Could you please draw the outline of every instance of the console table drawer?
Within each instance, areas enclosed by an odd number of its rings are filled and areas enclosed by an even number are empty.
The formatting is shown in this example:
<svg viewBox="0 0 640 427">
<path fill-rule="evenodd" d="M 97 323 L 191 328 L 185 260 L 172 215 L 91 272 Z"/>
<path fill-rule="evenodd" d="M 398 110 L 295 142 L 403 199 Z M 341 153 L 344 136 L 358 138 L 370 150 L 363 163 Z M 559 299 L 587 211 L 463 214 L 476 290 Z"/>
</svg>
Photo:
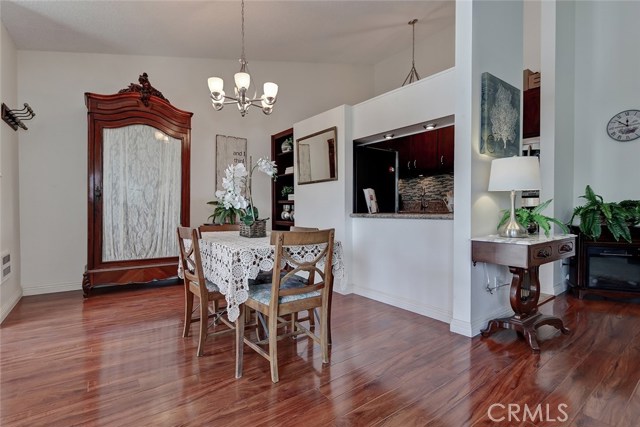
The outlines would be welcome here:
<svg viewBox="0 0 640 427">
<path fill-rule="evenodd" d="M 573 238 L 569 238 L 561 240 L 534 245 L 530 246 L 529 255 L 528 266 L 538 266 L 548 262 L 570 257 L 575 255 L 575 246 Z"/>
</svg>

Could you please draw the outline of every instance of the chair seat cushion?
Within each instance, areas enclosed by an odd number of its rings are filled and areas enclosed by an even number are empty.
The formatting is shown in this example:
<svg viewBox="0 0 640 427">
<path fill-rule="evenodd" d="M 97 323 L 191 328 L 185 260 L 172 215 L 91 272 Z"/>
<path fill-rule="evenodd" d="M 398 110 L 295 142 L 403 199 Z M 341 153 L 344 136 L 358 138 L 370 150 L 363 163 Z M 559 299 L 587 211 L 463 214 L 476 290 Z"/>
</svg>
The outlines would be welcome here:
<svg viewBox="0 0 640 427">
<path fill-rule="evenodd" d="M 253 299 L 263 304 L 268 305 L 271 299 L 271 291 L 272 283 L 265 283 L 263 284 L 255 285 L 249 287 L 249 298 Z M 280 298 L 280 302 L 281 304 L 313 297 L 317 297 L 321 295 L 321 291 L 317 290 L 315 291 L 294 295 L 288 295 Z M 295 276 L 281 284 L 281 289 L 288 289 L 305 287 L 306 279 L 299 276 Z"/>
<path fill-rule="evenodd" d="M 214 283 L 208 280 L 206 280 L 206 287 L 209 292 L 220 292 L 219 287 Z"/>
</svg>

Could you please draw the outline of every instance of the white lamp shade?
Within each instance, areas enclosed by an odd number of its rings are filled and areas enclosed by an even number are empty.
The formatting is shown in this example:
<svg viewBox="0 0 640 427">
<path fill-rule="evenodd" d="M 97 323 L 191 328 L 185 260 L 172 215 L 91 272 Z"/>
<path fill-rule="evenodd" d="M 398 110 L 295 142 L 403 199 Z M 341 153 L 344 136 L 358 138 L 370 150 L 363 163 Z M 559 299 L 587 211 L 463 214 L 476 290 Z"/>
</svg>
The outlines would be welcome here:
<svg viewBox="0 0 640 427">
<path fill-rule="evenodd" d="M 539 162 L 537 157 L 514 157 L 494 159 L 491 164 L 490 176 L 488 190 L 493 191 L 530 190 L 540 190 L 541 184 Z"/>
<path fill-rule="evenodd" d="M 208 80 L 208 85 L 210 92 L 215 93 L 219 93 L 223 91 L 223 88 L 224 84 L 223 79 L 216 77 L 210 77 Z"/>
<path fill-rule="evenodd" d="M 235 84 L 236 86 L 239 90 L 244 89 L 248 89 L 250 85 L 251 79 L 250 75 L 247 73 L 243 72 L 239 72 L 234 75 Z"/>
<path fill-rule="evenodd" d="M 263 86 L 264 93 L 265 97 L 273 99 L 275 99 L 277 95 L 278 89 L 278 85 L 274 83 L 270 82 L 266 82 Z"/>
</svg>

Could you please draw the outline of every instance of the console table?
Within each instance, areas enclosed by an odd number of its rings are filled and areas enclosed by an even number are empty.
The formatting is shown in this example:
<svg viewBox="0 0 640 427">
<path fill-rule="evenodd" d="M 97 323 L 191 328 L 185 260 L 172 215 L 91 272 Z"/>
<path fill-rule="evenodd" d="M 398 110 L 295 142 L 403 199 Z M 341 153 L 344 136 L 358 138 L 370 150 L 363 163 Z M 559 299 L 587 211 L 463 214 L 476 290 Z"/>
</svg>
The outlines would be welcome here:
<svg viewBox="0 0 640 427">
<path fill-rule="evenodd" d="M 546 263 L 574 256 L 575 252 L 575 235 L 550 236 L 533 236 L 525 238 L 506 238 L 492 235 L 472 239 L 472 260 L 474 265 L 478 262 L 483 262 L 508 266 L 510 271 L 513 275 L 510 290 L 510 304 L 515 314 L 507 318 L 494 319 L 489 322 L 487 328 L 481 331 L 483 337 L 487 337 L 500 328 L 515 330 L 519 335 L 525 338 L 534 353 L 538 353 L 540 349 L 537 340 L 536 332 L 537 328 L 543 325 L 552 325 L 566 335 L 570 332 L 564 325 L 562 319 L 538 313 L 538 302 L 540 293 L 539 266 Z"/>
</svg>

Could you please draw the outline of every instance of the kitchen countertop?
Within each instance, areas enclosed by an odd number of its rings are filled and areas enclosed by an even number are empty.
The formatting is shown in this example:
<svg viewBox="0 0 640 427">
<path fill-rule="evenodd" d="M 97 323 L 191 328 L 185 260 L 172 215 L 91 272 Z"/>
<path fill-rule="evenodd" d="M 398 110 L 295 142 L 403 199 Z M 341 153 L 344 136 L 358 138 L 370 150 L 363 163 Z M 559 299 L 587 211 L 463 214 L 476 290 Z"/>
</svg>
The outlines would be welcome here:
<svg viewBox="0 0 640 427">
<path fill-rule="evenodd" d="M 352 213 L 349 217 L 356 218 L 375 218 L 398 219 L 419 219 L 442 220 L 453 220 L 453 213 L 435 213 L 413 212 L 400 212 L 398 213 L 377 213 L 373 214 L 363 213 Z"/>
</svg>

